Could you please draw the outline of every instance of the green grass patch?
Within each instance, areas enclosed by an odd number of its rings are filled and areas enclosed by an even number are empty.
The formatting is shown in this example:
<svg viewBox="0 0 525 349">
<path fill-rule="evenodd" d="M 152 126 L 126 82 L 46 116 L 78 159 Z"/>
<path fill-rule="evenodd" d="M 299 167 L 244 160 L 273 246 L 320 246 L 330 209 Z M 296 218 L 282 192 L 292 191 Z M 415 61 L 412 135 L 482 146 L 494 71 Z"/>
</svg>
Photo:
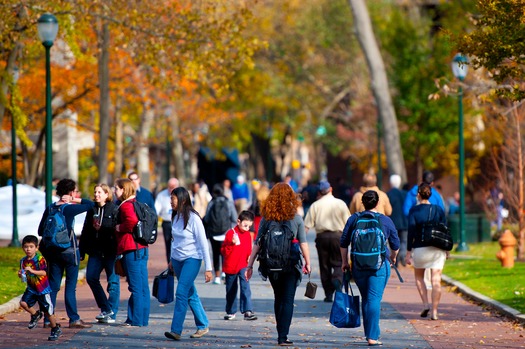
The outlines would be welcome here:
<svg viewBox="0 0 525 349">
<path fill-rule="evenodd" d="M 20 268 L 19 261 L 25 254 L 21 247 L 0 247 L 0 304 L 6 303 L 13 298 L 20 295 L 24 292 L 26 285 L 18 277 L 18 271 Z M 81 262 L 80 267 L 81 269 L 85 268 L 87 259 Z"/>
<path fill-rule="evenodd" d="M 18 270 L 20 269 L 19 260 L 25 255 L 23 251 L 20 247 L 2 247 L 0 250 L 0 280 L 3 280 L 0 283 L 0 303 L 6 303 L 14 297 L 22 294 L 25 289 L 25 283 L 22 283 L 18 276 Z"/>
<path fill-rule="evenodd" d="M 502 268 L 500 262 L 495 256 L 500 247 L 497 242 L 489 242 L 469 245 L 469 251 L 452 253 L 452 258 L 446 261 L 443 273 L 476 291 L 491 298 L 509 306 L 525 314 L 525 263 L 520 262 L 516 262 L 513 268 Z"/>
</svg>

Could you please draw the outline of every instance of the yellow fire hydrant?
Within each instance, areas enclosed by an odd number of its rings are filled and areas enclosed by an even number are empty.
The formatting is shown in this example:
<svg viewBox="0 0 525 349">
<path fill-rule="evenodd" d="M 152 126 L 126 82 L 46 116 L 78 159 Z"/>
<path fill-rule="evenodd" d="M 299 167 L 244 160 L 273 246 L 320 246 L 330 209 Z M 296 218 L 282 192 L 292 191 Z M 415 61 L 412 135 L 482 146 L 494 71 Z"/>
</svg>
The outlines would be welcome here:
<svg viewBox="0 0 525 349">
<path fill-rule="evenodd" d="M 514 264 L 514 254 L 515 248 L 517 244 L 517 241 L 513 234 L 510 230 L 506 230 L 501 236 L 498 241 L 502 249 L 495 255 L 502 263 L 502 267 L 509 268 L 513 268 Z"/>
</svg>

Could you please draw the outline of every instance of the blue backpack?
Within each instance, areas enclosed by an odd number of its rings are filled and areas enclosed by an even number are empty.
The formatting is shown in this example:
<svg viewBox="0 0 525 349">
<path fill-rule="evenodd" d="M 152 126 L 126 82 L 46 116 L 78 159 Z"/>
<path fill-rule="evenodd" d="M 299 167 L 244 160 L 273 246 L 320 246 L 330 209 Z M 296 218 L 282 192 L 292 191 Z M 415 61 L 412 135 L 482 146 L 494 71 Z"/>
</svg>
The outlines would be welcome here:
<svg viewBox="0 0 525 349">
<path fill-rule="evenodd" d="M 381 267 L 386 257 L 386 239 L 379 218 L 381 214 L 377 213 L 364 212 L 358 214 L 351 237 L 351 258 L 354 267 L 360 270 L 379 270 Z"/>
<path fill-rule="evenodd" d="M 65 205 L 59 205 L 51 204 L 48 209 L 48 215 L 44 224 L 42 236 L 42 241 L 47 249 L 51 249 L 61 251 L 65 250 L 71 246 L 71 236 L 68 230 L 65 217 L 62 211 Z"/>
</svg>

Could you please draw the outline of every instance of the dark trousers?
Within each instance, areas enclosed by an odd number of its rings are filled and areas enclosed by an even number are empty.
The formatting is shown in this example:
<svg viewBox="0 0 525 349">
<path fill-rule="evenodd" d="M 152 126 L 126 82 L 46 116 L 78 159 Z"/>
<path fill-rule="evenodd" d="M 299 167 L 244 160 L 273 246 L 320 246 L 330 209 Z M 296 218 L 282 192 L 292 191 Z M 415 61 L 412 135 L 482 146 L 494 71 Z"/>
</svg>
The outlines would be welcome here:
<svg viewBox="0 0 525 349">
<path fill-rule="evenodd" d="M 408 231 L 406 230 L 398 230 L 398 235 L 400 239 L 400 245 L 399 252 L 397 256 L 396 265 L 397 266 L 398 266 L 400 262 L 404 267 L 406 265 L 406 261 L 405 261 L 407 249 Z"/>
<path fill-rule="evenodd" d="M 343 274 L 341 269 L 342 263 L 340 248 L 340 240 L 342 233 L 338 232 L 325 232 L 317 234 L 315 242 L 319 261 L 321 282 L 325 293 L 326 298 L 331 299 L 336 289 L 341 289 Z"/>
<path fill-rule="evenodd" d="M 278 335 L 278 343 L 285 342 L 288 338 L 289 330 L 293 316 L 294 300 L 299 275 L 297 271 L 288 272 L 270 273 L 269 278 L 272 287 L 274 291 L 274 310 L 276 321 L 276 327 Z"/>
<path fill-rule="evenodd" d="M 172 240 L 171 225 L 171 221 L 167 221 L 163 220 L 162 222 L 162 226 L 165 244 L 167 263 L 171 262 L 170 261 L 171 255 L 171 244 Z"/>
<path fill-rule="evenodd" d="M 221 263 L 222 261 L 221 248 L 223 241 L 217 241 L 212 238 L 209 239 L 211 244 L 213 257 L 213 264 L 214 270 L 216 274 L 221 272 Z"/>
</svg>

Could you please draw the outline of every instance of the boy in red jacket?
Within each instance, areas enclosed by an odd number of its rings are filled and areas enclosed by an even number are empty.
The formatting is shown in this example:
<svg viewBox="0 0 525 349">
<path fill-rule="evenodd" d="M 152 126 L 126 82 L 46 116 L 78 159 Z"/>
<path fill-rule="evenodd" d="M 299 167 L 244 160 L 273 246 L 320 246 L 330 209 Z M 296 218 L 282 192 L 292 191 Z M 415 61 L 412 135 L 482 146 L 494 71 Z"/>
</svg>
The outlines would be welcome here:
<svg viewBox="0 0 525 349">
<path fill-rule="evenodd" d="M 251 291 L 249 283 L 244 276 L 247 265 L 252 249 L 252 238 L 249 230 L 253 223 L 254 217 L 253 213 L 245 210 L 240 213 L 237 220 L 237 226 L 227 231 L 221 249 L 221 253 L 223 256 L 223 271 L 226 275 L 225 281 L 226 287 L 226 311 L 225 320 L 233 320 L 237 311 L 237 296 L 238 284 L 240 284 L 240 310 L 244 315 L 244 320 L 256 320 L 257 318 L 253 312 L 251 298 Z"/>
</svg>

